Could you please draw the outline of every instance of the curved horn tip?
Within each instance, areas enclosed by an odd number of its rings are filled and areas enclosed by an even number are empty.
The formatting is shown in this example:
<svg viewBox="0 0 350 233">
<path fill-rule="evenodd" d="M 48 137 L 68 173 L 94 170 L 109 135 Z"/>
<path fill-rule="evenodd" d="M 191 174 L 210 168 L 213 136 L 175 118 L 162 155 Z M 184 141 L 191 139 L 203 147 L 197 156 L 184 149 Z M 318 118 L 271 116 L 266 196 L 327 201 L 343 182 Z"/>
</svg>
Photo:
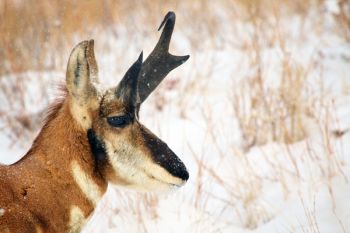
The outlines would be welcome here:
<svg viewBox="0 0 350 233">
<path fill-rule="evenodd" d="M 164 18 L 161 24 L 158 29 L 158 31 L 160 31 L 167 21 L 172 21 L 172 23 L 175 23 L 176 17 L 175 13 L 173 11 L 169 11 Z"/>
</svg>

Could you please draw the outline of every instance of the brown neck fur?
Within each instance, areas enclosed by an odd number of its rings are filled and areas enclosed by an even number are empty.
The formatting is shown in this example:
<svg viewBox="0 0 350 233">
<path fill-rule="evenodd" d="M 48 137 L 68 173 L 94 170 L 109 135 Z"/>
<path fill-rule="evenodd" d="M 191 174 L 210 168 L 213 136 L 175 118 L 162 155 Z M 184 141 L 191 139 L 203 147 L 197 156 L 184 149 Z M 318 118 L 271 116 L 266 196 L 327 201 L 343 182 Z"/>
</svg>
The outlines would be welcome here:
<svg viewBox="0 0 350 233">
<path fill-rule="evenodd" d="M 12 232 L 25 232 L 40 229 L 46 232 L 64 232 L 68 230 L 67 227 L 72 206 L 78 207 L 83 213 L 85 217 L 89 216 L 93 210 L 94 206 L 79 188 L 72 175 L 71 162 L 76 161 L 85 173 L 90 176 L 100 189 L 101 193 L 104 193 L 107 187 L 107 182 L 94 169 L 94 161 L 90 149 L 86 133 L 80 126 L 76 124 L 70 113 L 69 106 L 69 99 L 67 98 L 62 102 L 55 104 L 51 111 L 44 126 L 25 157 L 15 164 L 10 166 L 0 166 L 0 208 L 5 209 L 5 213 L 0 219 L 0 232 L 2 232 L 1 226 L 5 226 Z"/>
</svg>

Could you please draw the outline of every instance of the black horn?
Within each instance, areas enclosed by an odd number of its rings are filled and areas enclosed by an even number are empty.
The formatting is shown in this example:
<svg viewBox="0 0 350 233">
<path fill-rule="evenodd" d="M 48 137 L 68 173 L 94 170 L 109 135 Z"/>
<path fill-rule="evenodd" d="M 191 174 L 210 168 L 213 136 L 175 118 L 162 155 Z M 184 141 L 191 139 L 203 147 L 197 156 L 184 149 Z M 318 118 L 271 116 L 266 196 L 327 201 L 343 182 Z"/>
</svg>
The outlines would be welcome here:
<svg viewBox="0 0 350 233">
<path fill-rule="evenodd" d="M 123 102 L 129 106 L 136 107 L 139 103 L 137 90 L 139 73 L 141 69 L 143 56 L 143 52 L 142 51 L 138 58 L 128 70 L 121 81 L 120 82 L 115 90 L 115 96 Z"/>
<path fill-rule="evenodd" d="M 168 12 L 161 24 L 158 31 L 164 27 L 163 31 L 157 44 L 151 53 L 147 58 L 143 64 L 138 78 L 138 89 L 140 100 L 141 104 L 161 82 L 169 72 L 185 62 L 189 57 L 189 55 L 183 56 L 175 56 L 169 53 L 169 46 L 172 34 L 174 29 L 176 17 L 174 12 Z"/>
</svg>

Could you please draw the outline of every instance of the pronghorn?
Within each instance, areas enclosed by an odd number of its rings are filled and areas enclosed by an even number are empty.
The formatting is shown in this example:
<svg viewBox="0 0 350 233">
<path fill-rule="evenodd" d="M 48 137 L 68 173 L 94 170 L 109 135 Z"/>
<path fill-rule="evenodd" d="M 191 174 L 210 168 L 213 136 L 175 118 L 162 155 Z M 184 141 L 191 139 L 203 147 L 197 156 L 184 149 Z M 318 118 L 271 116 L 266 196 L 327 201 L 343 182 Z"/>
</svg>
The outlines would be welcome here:
<svg viewBox="0 0 350 233">
<path fill-rule="evenodd" d="M 0 166 L 0 232 L 20 233 L 25 232 L 79 232 L 105 192 L 109 183 L 140 190 L 165 190 L 181 186 L 188 180 L 189 175 L 182 161 L 171 151 L 167 145 L 140 123 L 138 115 L 140 106 L 168 73 L 186 61 L 190 56 L 173 56 L 168 51 L 175 23 L 175 13 L 169 12 L 165 17 L 159 29 L 164 28 L 157 44 L 147 59 L 143 62 L 142 53 L 126 73 L 118 86 L 105 90 L 97 88 L 98 69 L 94 54 L 94 40 L 80 42 L 71 52 L 66 70 L 66 95 L 52 107 L 44 125 L 27 154 L 17 163 L 7 166 Z"/>
</svg>

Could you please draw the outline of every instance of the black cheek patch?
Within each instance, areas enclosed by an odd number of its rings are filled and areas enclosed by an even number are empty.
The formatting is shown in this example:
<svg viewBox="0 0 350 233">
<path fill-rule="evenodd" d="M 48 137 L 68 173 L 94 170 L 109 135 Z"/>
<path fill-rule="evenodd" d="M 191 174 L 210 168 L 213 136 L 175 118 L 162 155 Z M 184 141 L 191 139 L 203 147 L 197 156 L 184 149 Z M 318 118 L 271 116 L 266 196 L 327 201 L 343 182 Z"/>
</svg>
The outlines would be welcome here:
<svg viewBox="0 0 350 233">
<path fill-rule="evenodd" d="M 189 180 L 189 174 L 185 166 L 181 160 L 177 156 L 164 142 L 151 133 L 145 128 L 141 126 L 141 132 L 146 144 L 146 146 L 150 151 L 152 155 L 152 159 L 158 164 L 165 169 L 171 174 L 176 177 L 180 178 L 183 180 Z"/>
<path fill-rule="evenodd" d="M 90 128 L 87 132 L 87 135 L 91 150 L 95 164 L 95 168 L 96 172 L 99 172 L 102 176 L 102 172 L 104 168 L 107 164 L 108 163 L 108 159 L 106 151 L 104 142 L 98 138 L 94 131 L 91 129 Z"/>
</svg>

